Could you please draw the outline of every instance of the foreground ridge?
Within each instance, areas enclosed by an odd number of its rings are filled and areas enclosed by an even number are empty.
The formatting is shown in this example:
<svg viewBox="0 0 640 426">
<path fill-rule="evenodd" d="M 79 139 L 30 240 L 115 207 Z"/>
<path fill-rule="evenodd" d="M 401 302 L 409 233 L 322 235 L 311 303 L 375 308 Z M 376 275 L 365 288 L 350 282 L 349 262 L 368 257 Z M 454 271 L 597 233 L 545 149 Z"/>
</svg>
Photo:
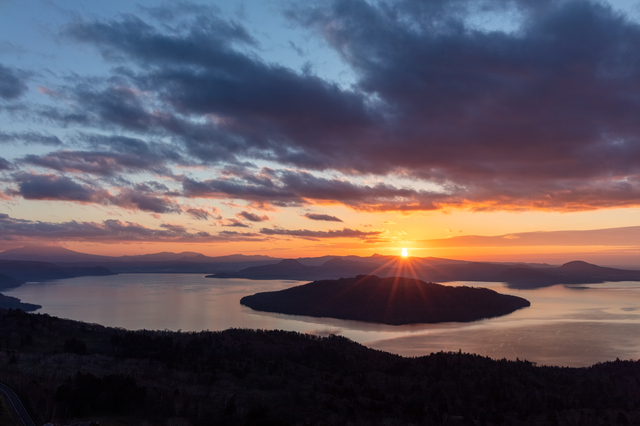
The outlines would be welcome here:
<svg viewBox="0 0 640 426">
<path fill-rule="evenodd" d="M 634 424 L 640 421 L 640 361 L 607 362 L 587 368 L 569 368 L 538 366 L 531 362 L 500 360 L 458 352 L 438 353 L 416 358 L 407 358 L 371 349 L 340 336 L 321 337 L 293 332 L 233 329 L 217 332 L 130 331 L 13 310 L 0 310 L 0 379 L 14 389 L 25 403 L 36 423 L 95 420 L 103 424 L 196 425 L 409 424 L 541 424 Z"/>
</svg>

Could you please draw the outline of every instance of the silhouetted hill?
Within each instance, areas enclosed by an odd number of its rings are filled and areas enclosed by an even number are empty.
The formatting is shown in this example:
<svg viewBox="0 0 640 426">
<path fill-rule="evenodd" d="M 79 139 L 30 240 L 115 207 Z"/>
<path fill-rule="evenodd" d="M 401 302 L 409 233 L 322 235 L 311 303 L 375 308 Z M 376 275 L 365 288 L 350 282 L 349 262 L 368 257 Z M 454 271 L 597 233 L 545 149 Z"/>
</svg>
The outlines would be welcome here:
<svg viewBox="0 0 640 426">
<path fill-rule="evenodd" d="M 7 260 L 35 261 L 46 262 L 101 262 L 113 260 L 113 257 L 88 254 L 74 251 L 58 246 L 52 246 L 43 245 L 39 246 L 26 246 L 19 248 L 12 249 L 0 252 L 0 259 Z"/>
<path fill-rule="evenodd" d="M 310 270 L 315 267 L 306 266 L 293 259 L 285 259 L 275 264 L 270 264 L 245 268 L 238 272 L 226 272 L 205 276 L 208 278 L 242 278 L 265 279 L 296 279 L 311 274 Z"/>
<path fill-rule="evenodd" d="M 167 252 L 160 253 L 130 256 L 123 256 L 111 259 L 112 261 L 134 263 L 167 262 L 180 263 L 178 262 L 199 263 L 205 264 L 208 263 L 236 263 L 259 262 L 274 262 L 280 260 L 269 256 L 259 255 L 247 255 L 237 254 L 222 256 L 211 257 L 195 252 L 183 252 L 179 253 Z"/>
<path fill-rule="evenodd" d="M 333 258 L 318 266 L 303 265 L 300 261 L 293 259 L 286 259 L 276 264 L 252 267 L 235 272 L 220 273 L 206 276 L 210 278 L 237 278 L 260 279 L 314 280 L 323 279 L 335 279 L 344 277 L 370 273 L 377 269 L 379 265 L 369 263 L 346 260 L 339 258 Z"/>
<path fill-rule="evenodd" d="M 208 263 L 219 263 L 255 261 L 273 261 L 279 259 L 261 255 L 248 255 L 237 254 L 225 256 L 211 257 L 195 252 L 182 252 L 178 253 L 170 252 L 163 252 L 139 255 L 107 256 L 88 254 L 74 251 L 58 246 L 25 246 L 0 252 L 0 259 L 7 260 L 38 261 L 56 263 L 77 263 L 90 262 L 94 263 L 99 262 L 107 263 L 118 262 L 173 262 L 178 261 Z"/>
<path fill-rule="evenodd" d="M 0 260 L 37 261 L 51 263 L 63 268 L 78 267 L 89 267 L 102 266 L 116 273 L 207 273 L 227 271 L 235 271 L 249 267 L 276 263 L 282 259 L 263 255 L 247 255 L 237 254 L 215 257 L 211 257 L 195 252 L 183 252 L 179 253 L 167 252 L 140 255 L 112 257 L 81 253 L 55 246 L 27 246 L 0 252 Z"/>
<path fill-rule="evenodd" d="M 418 258 L 402 259 L 395 256 L 375 256 L 361 261 L 347 260 L 343 258 L 333 258 L 318 266 L 307 266 L 297 261 L 244 269 L 236 272 L 229 272 L 208 276 L 215 278 L 281 279 L 301 280 L 305 281 L 349 277 L 372 274 L 383 277 L 388 277 L 402 275 L 410 275 L 423 280 L 436 282 L 461 281 L 495 281 L 495 277 L 510 267 L 499 264 L 459 261 L 434 258 Z"/>
<path fill-rule="evenodd" d="M 468 262 L 461 264 L 449 264 L 432 266 L 428 265 L 419 270 L 420 274 L 419 277 L 433 281 L 440 281 L 444 282 L 455 281 L 496 281 L 495 277 L 507 269 L 507 266 L 500 264 L 476 262 Z"/>
<path fill-rule="evenodd" d="M 392 325 L 447 322 L 465 322 L 504 315 L 521 308 L 531 306 L 527 300 L 514 296 L 500 294 L 492 290 L 482 288 L 445 286 L 409 278 L 399 277 L 381 278 L 369 275 L 335 280 L 324 280 L 273 292 L 265 292 L 243 297 L 239 303 L 256 310 L 288 314 L 382 323 Z"/>
<path fill-rule="evenodd" d="M 558 284 L 578 284 L 601 283 L 609 281 L 640 281 L 640 271 L 626 270 L 598 266 L 581 261 L 573 261 L 556 268 L 541 268 L 519 267 L 507 269 L 502 273 L 497 276 L 497 281 L 507 282 L 510 286 L 520 288 L 534 288 Z"/>
<path fill-rule="evenodd" d="M 62 269 L 70 273 L 75 277 L 86 276 L 96 276 L 117 275 L 111 271 L 107 268 L 103 266 L 69 266 L 67 267 L 62 267 Z"/>
<path fill-rule="evenodd" d="M 51 263 L 31 261 L 22 261 L 0 260 L 0 273 L 11 276 L 16 279 L 26 282 L 29 281 L 41 281 L 55 279 L 73 278 L 75 276 L 67 271 Z"/>
<path fill-rule="evenodd" d="M 619 269 L 615 268 L 603 267 L 585 262 L 581 261 L 573 261 L 564 264 L 556 269 L 559 272 L 569 274 L 580 274 L 586 276 L 598 277 L 604 280 L 609 281 L 629 280 L 634 281 L 640 280 L 640 271 Z"/>
<path fill-rule="evenodd" d="M 3 274 L 0 274 L 0 288 L 9 288 L 18 287 L 26 281 L 19 280 L 11 276 Z"/>
<path fill-rule="evenodd" d="M 133 262 L 155 261 L 160 262 L 168 261 L 187 260 L 191 259 L 198 256 L 203 256 L 202 254 L 194 252 L 183 252 L 179 253 L 169 252 L 161 252 L 157 253 L 138 255 L 128 255 L 116 257 L 112 259 L 112 261 Z"/>
<path fill-rule="evenodd" d="M 506 270 L 496 276 L 496 281 L 507 282 L 511 287 L 522 288 L 535 288 L 560 284 L 576 284 L 597 283 L 602 282 L 599 278 L 582 275 L 556 273 L 557 269 L 537 269 L 526 267 L 514 267 Z"/>
<path fill-rule="evenodd" d="M 0 260 L 0 274 L 9 276 L 21 283 L 26 282 L 47 281 L 47 280 L 71 278 L 82 276 L 93 276 L 114 275 L 109 269 L 100 266 L 92 267 L 64 267 L 45 262 L 23 261 Z"/>
</svg>

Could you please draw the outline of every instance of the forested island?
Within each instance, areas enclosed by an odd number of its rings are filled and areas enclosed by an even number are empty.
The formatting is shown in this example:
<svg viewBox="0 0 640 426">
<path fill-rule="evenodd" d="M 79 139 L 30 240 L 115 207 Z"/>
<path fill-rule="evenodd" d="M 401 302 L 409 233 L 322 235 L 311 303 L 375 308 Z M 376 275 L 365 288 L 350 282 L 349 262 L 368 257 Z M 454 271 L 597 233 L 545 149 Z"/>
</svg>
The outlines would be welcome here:
<svg viewBox="0 0 640 426">
<path fill-rule="evenodd" d="M 239 303 L 256 310 L 288 314 L 382 323 L 390 325 L 448 322 L 465 322 L 505 315 L 521 308 L 530 306 L 529 301 L 520 297 L 502 294 L 486 288 L 444 286 L 436 283 L 428 283 L 417 279 L 402 277 L 380 278 L 372 275 L 361 275 L 354 278 L 344 278 L 336 280 L 322 280 L 278 291 L 265 292 L 243 297 Z"/>
<path fill-rule="evenodd" d="M 637 424 L 640 420 L 640 361 L 607 362 L 587 368 L 568 368 L 539 366 L 524 360 L 493 360 L 482 356 L 453 352 L 409 358 L 371 349 L 340 336 L 321 337 L 293 332 L 232 329 L 218 332 L 130 331 L 13 310 L 0 310 L 0 379 L 17 392 L 37 424 L 97 421 L 102 425 L 179 425 L 184 426 L 243 425 L 574 425 Z"/>
</svg>

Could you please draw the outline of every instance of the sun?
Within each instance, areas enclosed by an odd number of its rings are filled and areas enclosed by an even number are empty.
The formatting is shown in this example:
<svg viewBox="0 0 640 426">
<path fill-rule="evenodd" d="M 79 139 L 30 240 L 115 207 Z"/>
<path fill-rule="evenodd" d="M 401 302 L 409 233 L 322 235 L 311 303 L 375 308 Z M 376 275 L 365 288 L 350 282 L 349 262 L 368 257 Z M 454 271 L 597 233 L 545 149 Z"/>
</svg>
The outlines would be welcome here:
<svg viewBox="0 0 640 426">
<path fill-rule="evenodd" d="M 404 257 L 408 257 L 408 252 L 406 248 L 402 248 L 401 251 L 401 256 Z"/>
</svg>

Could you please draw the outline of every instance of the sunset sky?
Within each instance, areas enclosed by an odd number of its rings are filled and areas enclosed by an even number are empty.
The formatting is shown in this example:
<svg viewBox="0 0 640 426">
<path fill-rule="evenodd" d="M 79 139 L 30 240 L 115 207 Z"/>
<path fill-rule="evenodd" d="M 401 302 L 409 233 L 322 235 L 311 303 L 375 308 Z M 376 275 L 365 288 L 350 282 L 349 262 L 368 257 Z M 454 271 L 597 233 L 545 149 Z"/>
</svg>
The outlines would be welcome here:
<svg viewBox="0 0 640 426">
<path fill-rule="evenodd" d="M 474 260 L 515 260 L 561 262 L 576 259 L 612 264 L 640 264 L 640 1 L 523 0 L 341 1 L 298 2 L 257 0 L 192 2 L 47 0 L 0 0 L 0 250 L 34 244 L 58 245 L 89 253 L 116 255 L 189 250 L 211 255 L 264 254 L 281 257 L 340 255 L 398 254 L 404 246 L 412 256 L 432 256 Z"/>
</svg>

